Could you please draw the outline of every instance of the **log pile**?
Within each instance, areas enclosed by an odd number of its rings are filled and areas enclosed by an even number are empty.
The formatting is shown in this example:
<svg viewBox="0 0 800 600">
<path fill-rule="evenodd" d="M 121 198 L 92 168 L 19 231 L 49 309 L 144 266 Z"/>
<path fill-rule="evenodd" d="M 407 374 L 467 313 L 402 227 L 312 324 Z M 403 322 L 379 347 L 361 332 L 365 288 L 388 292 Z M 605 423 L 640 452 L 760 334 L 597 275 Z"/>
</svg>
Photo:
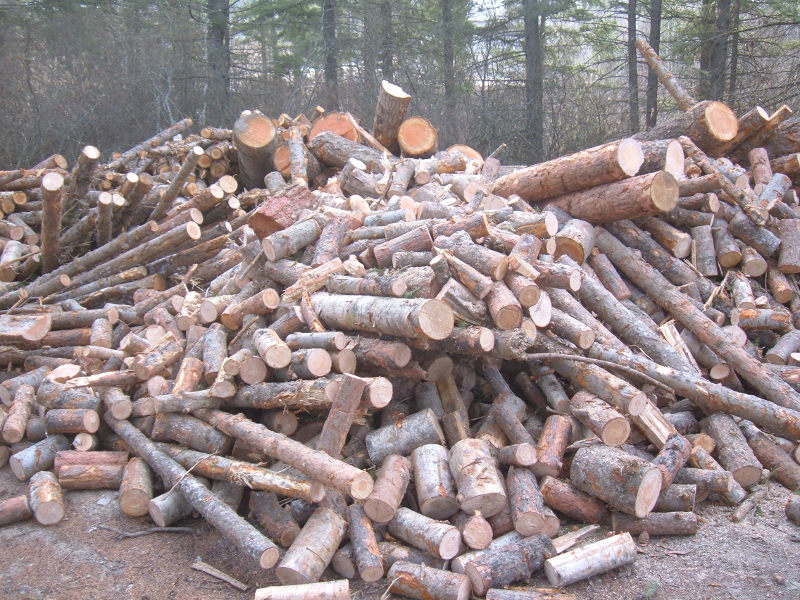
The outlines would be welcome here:
<svg viewBox="0 0 800 600">
<path fill-rule="evenodd" d="M 385 580 L 392 593 L 411 598 L 538 597 L 501 589 L 542 571 L 553 586 L 563 586 L 635 561 L 634 535 L 692 535 L 699 529 L 694 507 L 705 500 L 741 506 L 766 469 L 786 488 L 800 489 L 800 297 L 795 274 L 800 272 L 800 161 L 797 119 L 758 110 L 736 119 L 724 104 L 686 101 L 685 112 L 653 131 L 529 167 L 508 167 L 463 145 L 438 152 L 436 131 L 425 118 L 405 116 L 409 98 L 400 88 L 384 81 L 371 134 L 347 112 L 270 119 L 256 111 L 243 113 L 231 130 L 207 127 L 194 134 L 187 119 L 106 162 L 88 145 L 71 170 L 59 155 L 28 170 L 0 172 L 2 306 L 1 458 L 29 488 L 29 495 L 0 502 L 0 525 L 35 517 L 44 526 L 64 518 L 64 493 L 77 489 L 118 489 L 121 512 L 165 527 L 198 513 L 261 568 L 274 569 L 281 585 L 256 591 L 256 598 L 350 598 L 349 579 Z M 608 524 L 616 534 L 584 545 L 599 523 Z M 560 536 L 568 523 L 593 524 Z M 340 579 L 321 582 L 329 565 Z M 786 513 L 797 521 L 797 502 Z"/>
</svg>

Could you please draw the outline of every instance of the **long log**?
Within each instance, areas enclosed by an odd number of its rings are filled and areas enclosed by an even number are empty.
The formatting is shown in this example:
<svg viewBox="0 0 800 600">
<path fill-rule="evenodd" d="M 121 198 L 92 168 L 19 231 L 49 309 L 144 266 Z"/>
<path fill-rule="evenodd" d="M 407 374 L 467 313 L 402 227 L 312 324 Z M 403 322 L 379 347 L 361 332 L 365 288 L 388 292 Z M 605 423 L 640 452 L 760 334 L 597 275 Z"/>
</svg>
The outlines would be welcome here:
<svg viewBox="0 0 800 600">
<path fill-rule="evenodd" d="M 126 443 L 135 453 L 145 459 L 153 470 L 157 472 L 167 486 L 176 488 L 208 522 L 247 556 L 263 568 L 271 568 L 277 563 L 279 552 L 277 547 L 244 519 L 240 517 L 227 505 L 218 499 L 199 483 L 181 466 L 159 450 L 147 437 L 127 421 L 116 420 L 108 412 L 105 416 L 106 422 Z"/>
</svg>

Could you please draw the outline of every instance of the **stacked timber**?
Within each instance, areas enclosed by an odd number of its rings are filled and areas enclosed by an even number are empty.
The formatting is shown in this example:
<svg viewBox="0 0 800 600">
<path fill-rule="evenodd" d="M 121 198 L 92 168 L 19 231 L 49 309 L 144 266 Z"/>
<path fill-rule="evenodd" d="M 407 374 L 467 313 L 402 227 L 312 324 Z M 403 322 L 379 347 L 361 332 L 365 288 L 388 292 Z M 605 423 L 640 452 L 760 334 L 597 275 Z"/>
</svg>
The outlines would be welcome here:
<svg viewBox="0 0 800 600">
<path fill-rule="evenodd" d="M 257 591 L 256 598 L 349 598 L 350 580 L 386 581 L 391 593 L 413 598 L 515 598 L 536 592 L 502 590 L 542 571 L 552 585 L 563 586 L 635 561 L 634 535 L 692 535 L 699 527 L 695 509 L 703 500 L 751 508 L 765 468 L 787 489 L 800 489 L 800 295 L 800 226 L 797 121 L 756 111 L 732 122 L 724 104 L 685 102 L 684 112 L 659 129 L 524 168 L 508 167 L 463 145 L 438 153 L 436 130 L 425 118 L 405 115 L 410 98 L 399 87 L 383 82 L 371 133 L 347 112 L 271 119 L 256 111 L 243 113 L 231 130 L 208 127 L 192 134 L 187 119 L 103 164 L 96 149 L 85 148 L 72 169 L 57 155 L 28 170 L 0 172 L 3 247 L 1 308 L 0 460 L 29 485 L 29 494 L 0 502 L 0 525 L 33 517 L 48 526 L 65 517 L 64 494 L 76 489 L 118 489 L 121 512 L 166 527 L 199 513 L 259 568 L 273 569 L 281 585 Z M 603 524 L 616 535 L 588 540 Z M 573 523 L 591 525 L 565 534 Z"/>
</svg>

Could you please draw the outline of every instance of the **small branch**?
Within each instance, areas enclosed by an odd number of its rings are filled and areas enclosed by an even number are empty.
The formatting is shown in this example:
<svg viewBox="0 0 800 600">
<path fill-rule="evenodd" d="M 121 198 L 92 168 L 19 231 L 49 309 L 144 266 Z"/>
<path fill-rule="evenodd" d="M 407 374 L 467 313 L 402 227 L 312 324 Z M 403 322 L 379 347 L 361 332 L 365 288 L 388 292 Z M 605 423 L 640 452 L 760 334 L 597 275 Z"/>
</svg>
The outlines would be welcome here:
<svg viewBox="0 0 800 600">
<path fill-rule="evenodd" d="M 109 531 L 115 534 L 121 538 L 134 538 L 155 533 L 184 533 L 195 534 L 195 529 L 188 527 L 154 527 L 143 530 L 131 532 L 124 531 L 105 525 L 97 525 L 95 528 Z"/>
<path fill-rule="evenodd" d="M 191 566 L 191 568 L 205 573 L 227 583 L 232 586 L 241 591 L 247 591 L 249 586 L 231 576 L 228 575 L 222 571 L 206 563 L 198 558 Z"/>
</svg>

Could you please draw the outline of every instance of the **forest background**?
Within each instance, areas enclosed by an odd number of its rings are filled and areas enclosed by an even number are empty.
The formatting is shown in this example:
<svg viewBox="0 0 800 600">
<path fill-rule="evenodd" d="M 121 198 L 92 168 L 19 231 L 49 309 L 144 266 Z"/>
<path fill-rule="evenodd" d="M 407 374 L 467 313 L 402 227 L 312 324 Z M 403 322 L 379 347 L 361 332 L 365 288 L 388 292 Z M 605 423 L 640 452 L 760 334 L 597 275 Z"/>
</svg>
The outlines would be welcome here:
<svg viewBox="0 0 800 600">
<path fill-rule="evenodd" d="M 508 164 L 533 163 L 627 135 L 663 120 L 677 109 L 632 47 L 636 35 L 648 39 L 696 99 L 722 99 L 739 114 L 758 104 L 771 112 L 784 103 L 800 109 L 800 3 L 789 0 L 375 0 L 230 0 L 0 1 L 0 165 L 7 169 L 30 165 L 56 151 L 72 158 L 85 143 L 98 146 L 104 153 L 124 149 L 187 115 L 198 123 L 230 127 L 241 110 L 256 108 L 269 115 L 311 113 L 316 106 L 347 109 L 370 128 L 380 80 L 391 80 L 413 96 L 409 113 L 427 116 L 440 131 L 440 147 L 459 141 L 488 154 L 501 143 L 509 144 L 501 159 Z"/>
</svg>

